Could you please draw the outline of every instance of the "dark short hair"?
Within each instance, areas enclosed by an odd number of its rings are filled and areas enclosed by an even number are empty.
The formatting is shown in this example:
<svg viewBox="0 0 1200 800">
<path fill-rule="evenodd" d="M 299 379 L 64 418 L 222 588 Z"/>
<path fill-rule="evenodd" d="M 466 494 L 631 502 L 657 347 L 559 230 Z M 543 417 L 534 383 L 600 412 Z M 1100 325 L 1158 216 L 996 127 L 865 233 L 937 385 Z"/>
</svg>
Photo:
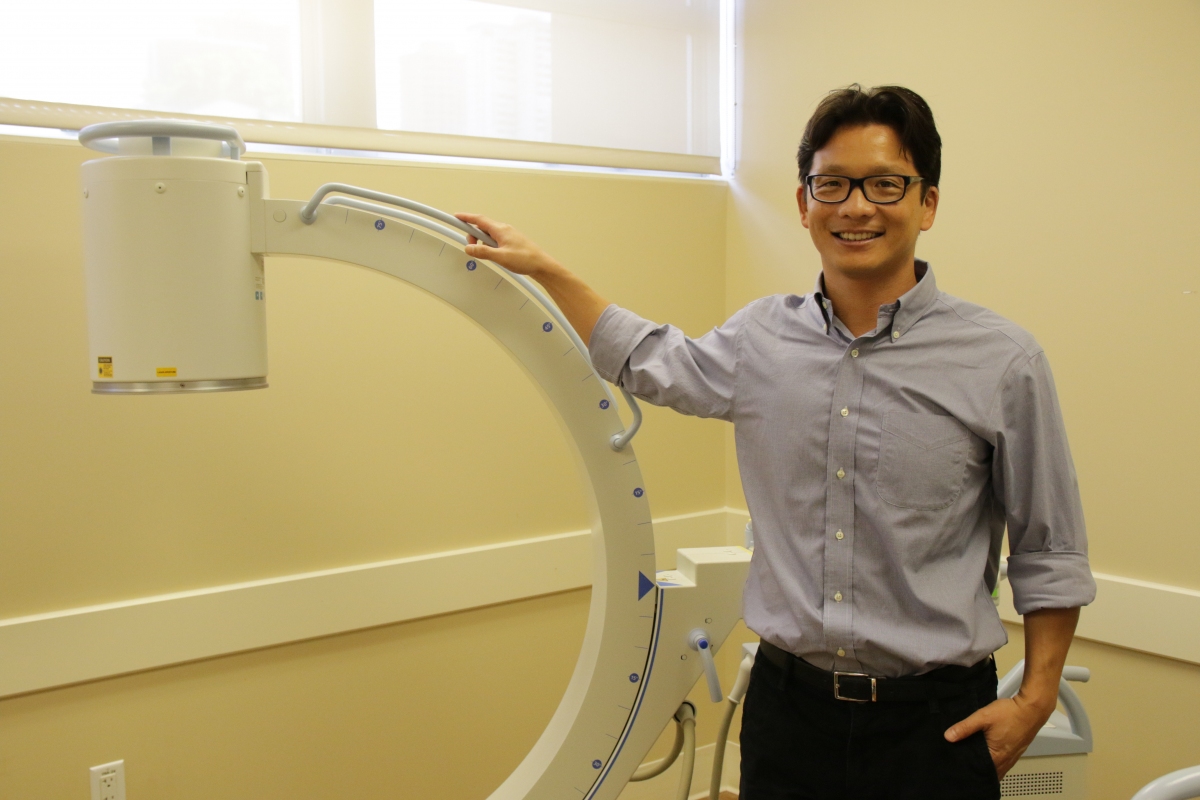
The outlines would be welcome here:
<svg viewBox="0 0 1200 800">
<path fill-rule="evenodd" d="M 923 178 L 922 197 L 927 187 L 939 185 L 941 164 L 941 138 L 937 131 L 931 110 L 923 98 L 909 89 L 898 86 L 879 86 L 865 91 L 858 83 L 830 92 L 820 103 L 807 124 L 797 153 L 800 181 L 804 181 L 810 173 L 814 156 L 841 128 L 877 124 L 887 125 L 895 131 L 901 143 L 902 152 L 911 159 L 918 173 Z"/>
</svg>

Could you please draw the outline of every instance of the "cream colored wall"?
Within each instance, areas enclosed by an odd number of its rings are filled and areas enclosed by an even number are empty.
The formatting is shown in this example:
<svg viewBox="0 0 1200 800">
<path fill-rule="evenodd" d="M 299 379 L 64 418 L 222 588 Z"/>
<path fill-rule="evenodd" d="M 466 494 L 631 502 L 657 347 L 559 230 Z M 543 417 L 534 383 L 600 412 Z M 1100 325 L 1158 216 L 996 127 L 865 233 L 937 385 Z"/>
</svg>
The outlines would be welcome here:
<svg viewBox="0 0 1200 800">
<path fill-rule="evenodd" d="M 294 798 L 484 798 L 502 781 L 535 743 L 565 689 L 579 649 L 587 613 L 587 590 L 328 638 L 0 701 L 0 797 L 87 800 L 87 766 L 125 759 L 128 800 L 208 800 L 290 800 Z"/>
<path fill-rule="evenodd" d="M 1200 363 L 1200 230 L 1195 221 L 1200 174 L 1200 6 L 1190 0 L 978 4 L 946 2 L 797 3 L 745 0 L 742 23 L 742 121 L 739 168 L 729 195 L 727 314 L 765 293 L 810 291 L 820 262 L 795 213 L 795 152 L 804 123 L 825 91 L 851 83 L 908 85 L 931 102 L 944 142 L 942 200 L 936 225 L 919 243 L 918 255 L 931 261 L 942 289 L 993 309 L 1031 330 L 1046 348 L 1055 372 L 1085 501 L 1094 570 L 1194 589 L 1200 588 L 1200 540 L 1192 504 L 1198 482 Z M 1092 798 L 1123 798 L 1160 773 L 1200 762 L 1200 736 L 1195 727 L 1200 667 L 1080 641 L 1071 657 L 1093 668 L 1094 681 L 1083 690 L 1097 733 Z M 729 506 L 744 505 L 730 446 L 727 474 Z M 1016 660 L 1009 645 L 1001 661 Z"/>
<path fill-rule="evenodd" d="M 488 337 L 451 309 L 405 285 L 356 267 L 299 259 L 268 260 L 270 390 L 209 396 L 99 397 L 89 393 L 79 219 L 79 165 L 90 153 L 70 142 L 0 138 L 0 491 L 0 618 L 586 528 L 583 495 L 563 436 L 536 389 Z M 85 797 L 88 765 L 126 758 L 131 798 L 407 796 L 478 798 L 494 789 L 526 752 L 559 700 L 578 651 L 587 612 L 586 590 L 0 701 L 0 797 Z M 321 183 L 337 180 L 417 198 L 440 208 L 484 211 L 526 229 L 600 289 L 633 308 L 700 333 L 724 318 L 725 186 L 719 182 L 273 156 L 265 159 L 275 197 L 306 197 Z M 656 518 L 723 506 L 722 425 L 649 409 L 636 448 Z"/>
</svg>

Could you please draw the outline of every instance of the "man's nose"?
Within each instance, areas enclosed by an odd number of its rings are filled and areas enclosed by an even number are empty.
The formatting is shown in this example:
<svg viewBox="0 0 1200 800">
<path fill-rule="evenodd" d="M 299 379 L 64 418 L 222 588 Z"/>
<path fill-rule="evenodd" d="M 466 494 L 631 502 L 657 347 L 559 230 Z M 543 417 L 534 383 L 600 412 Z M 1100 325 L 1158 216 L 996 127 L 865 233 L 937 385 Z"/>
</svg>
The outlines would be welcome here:
<svg viewBox="0 0 1200 800">
<path fill-rule="evenodd" d="M 861 186 L 854 186 L 846 200 L 840 205 L 839 211 L 842 215 L 849 216 L 867 216 L 872 215 L 875 211 L 875 205 L 866 199 L 864 188 Z"/>
</svg>

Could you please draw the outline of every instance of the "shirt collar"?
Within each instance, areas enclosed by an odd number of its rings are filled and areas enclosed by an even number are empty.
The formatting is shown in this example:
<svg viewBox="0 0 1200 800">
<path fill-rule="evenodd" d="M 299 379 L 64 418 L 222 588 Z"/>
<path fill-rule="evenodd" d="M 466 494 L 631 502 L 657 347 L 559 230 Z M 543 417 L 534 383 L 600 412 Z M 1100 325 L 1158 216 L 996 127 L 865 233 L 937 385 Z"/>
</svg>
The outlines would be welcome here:
<svg viewBox="0 0 1200 800">
<path fill-rule="evenodd" d="M 924 260 L 916 259 L 914 265 L 914 269 L 917 279 L 917 284 L 897 300 L 897 308 L 892 318 L 892 332 L 902 335 L 926 314 L 936 300 L 939 293 L 932 268 Z M 833 314 L 825 293 L 823 272 L 818 274 L 813 294 L 816 307 L 822 316 L 827 334 L 833 332 Z"/>
</svg>

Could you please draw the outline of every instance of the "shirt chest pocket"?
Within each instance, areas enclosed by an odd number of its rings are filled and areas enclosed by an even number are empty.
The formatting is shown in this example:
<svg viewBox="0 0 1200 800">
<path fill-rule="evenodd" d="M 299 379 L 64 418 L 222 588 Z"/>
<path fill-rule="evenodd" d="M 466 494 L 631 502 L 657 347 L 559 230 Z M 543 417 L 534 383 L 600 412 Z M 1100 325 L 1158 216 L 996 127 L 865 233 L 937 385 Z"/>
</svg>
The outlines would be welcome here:
<svg viewBox="0 0 1200 800">
<path fill-rule="evenodd" d="M 877 475 L 877 489 L 882 499 L 891 505 L 913 509 L 934 510 L 948 507 L 962 492 L 967 472 L 967 460 L 970 444 L 970 432 L 953 417 L 933 414 L 891 411 L 883 416 Z"/>
</svg>

